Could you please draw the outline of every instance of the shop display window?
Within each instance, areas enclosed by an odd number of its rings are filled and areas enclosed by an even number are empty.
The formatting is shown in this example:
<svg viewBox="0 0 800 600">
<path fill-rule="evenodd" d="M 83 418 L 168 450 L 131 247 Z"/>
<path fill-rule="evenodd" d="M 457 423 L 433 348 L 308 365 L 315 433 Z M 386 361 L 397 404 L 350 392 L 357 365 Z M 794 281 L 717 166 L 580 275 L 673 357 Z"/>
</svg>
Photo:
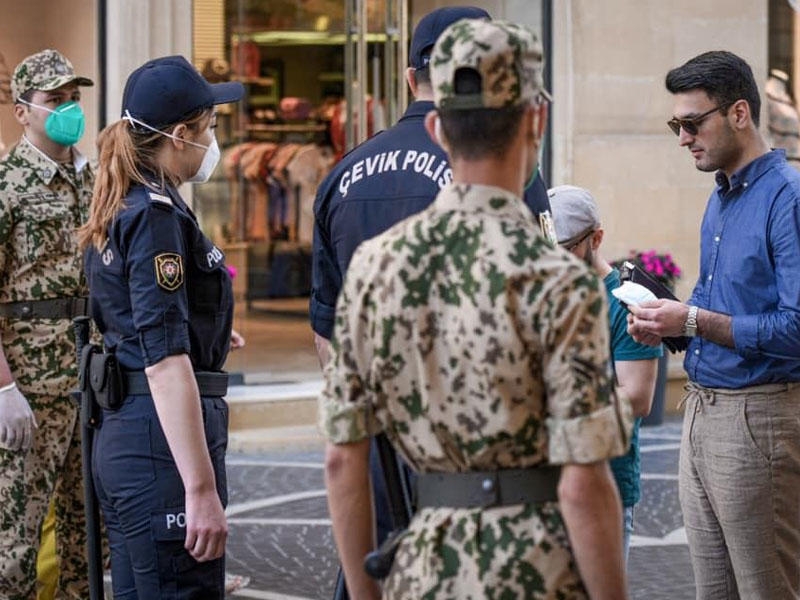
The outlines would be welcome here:
<svg viewBox="0 0 800 600">
<path fill-rule="evenodd" d="M 311 248 L 313 233 L 313 203 L 318 185 L 344 152 L 393 120 L 404 107 L 405 84 L 397 65 L 406 63 L 400 52 L 401 41 L 407 45 L 407 22 L 398 23 L 408 6 L 393 0 L 204 0 L 195 3 L 195 64 L 210 82 L 241 80 L 247 92 L 243 102 L 219 108 L 217 136 L 223 159 L 210 182 L 194 188 L 193 205 L 203 228 L 226 255 L 226 263 L 233 268 L 238 326 L 247 330 L 261 319 L 274 316 L 274 307 L 298 314 L 308 332 L 307 303 L 311 282 Z M 245 371 L 259 370 L 258 365 L 250 365 Z"/>
</svg>

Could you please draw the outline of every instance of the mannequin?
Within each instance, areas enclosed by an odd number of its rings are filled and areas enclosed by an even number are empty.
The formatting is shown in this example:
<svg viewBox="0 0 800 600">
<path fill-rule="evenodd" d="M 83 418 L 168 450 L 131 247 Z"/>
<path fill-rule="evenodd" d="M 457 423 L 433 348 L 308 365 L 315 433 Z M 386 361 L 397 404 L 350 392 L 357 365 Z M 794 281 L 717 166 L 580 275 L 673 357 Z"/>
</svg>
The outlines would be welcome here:
<svg viewBox="0 0 800 600">
<path fill-rule="evenodd" d="M 768 137 L 770 145 L 774 148 L 782 148 L 786 150 L 787 158 L 794 166 L 800 168 L 800 116 L 793 100 L 789 92 L 788 83 L 789 77 L 785 72 L 778 69 L 772 69 L 764 90 L 767 98 L 768 130 Z"/>
</svg>

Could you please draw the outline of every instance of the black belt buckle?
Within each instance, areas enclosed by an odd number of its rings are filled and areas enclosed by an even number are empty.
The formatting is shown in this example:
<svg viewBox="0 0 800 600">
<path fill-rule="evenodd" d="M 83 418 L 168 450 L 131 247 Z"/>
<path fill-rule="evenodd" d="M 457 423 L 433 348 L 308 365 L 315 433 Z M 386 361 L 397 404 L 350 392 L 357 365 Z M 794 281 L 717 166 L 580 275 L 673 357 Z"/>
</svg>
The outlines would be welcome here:
<svg viewBox="0 0 800 600">
<path fill-rule="evenodd" d="M 483 508 L 488 508 L 499 505 L 500 501 L 500 490 L 499 471 L 492 472 L 482 472 L 476 475 L 471 486 L 469 501 L 472 506 Z"/>
</svg>

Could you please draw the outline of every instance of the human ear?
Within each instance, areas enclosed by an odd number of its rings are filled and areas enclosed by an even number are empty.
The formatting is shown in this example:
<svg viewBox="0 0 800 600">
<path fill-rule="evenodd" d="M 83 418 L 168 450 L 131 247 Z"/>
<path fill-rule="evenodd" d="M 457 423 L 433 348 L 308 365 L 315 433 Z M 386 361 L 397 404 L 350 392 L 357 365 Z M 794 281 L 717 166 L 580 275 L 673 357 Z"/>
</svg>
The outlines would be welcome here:
<svg viewBox="0 0 800 600">
<path fill-rule="evenodd" d="M 14 103 L 14 110 L 13 108 L 14 115 L 17 121 L 24 127 L 28 125 L 28 116 L 31 108 L 26 106 L 20 102 Z"/>
<path fill-rule="evenodd" d="M 441 120 L 437 112 L 434 110 L 428 113 L 425 118 L 425 127 L 427 132 L 431 139 L 444 149 L 446 152 L 448 148 L 446 139 L 442 130 Z"/>
<path fill-rule="evenodd" d="M 187 138 L 188 128 L 185 123 L 180 123 L 174 127 L 171 133 L 173 143 L 180 148 L 183 142 L 188 141 Z"/>
</svg>

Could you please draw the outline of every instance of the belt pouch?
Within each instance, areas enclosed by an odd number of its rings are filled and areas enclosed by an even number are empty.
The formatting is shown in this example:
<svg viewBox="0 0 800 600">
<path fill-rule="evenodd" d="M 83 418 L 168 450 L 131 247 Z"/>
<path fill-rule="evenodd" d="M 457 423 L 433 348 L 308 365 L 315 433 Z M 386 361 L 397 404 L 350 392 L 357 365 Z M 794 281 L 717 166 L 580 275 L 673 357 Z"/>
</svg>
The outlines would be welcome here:
<svg viewBox="0 0 800 600">
<path fill-rule="evenodd" d="M 91 356 L 90 371 L 90 384 L 98 405 L 107 410 L 117 410 L 123 403 L 125 396 L 122 373 L 120 366 L 114 354 L 98 353 Z"/>
</svg>

